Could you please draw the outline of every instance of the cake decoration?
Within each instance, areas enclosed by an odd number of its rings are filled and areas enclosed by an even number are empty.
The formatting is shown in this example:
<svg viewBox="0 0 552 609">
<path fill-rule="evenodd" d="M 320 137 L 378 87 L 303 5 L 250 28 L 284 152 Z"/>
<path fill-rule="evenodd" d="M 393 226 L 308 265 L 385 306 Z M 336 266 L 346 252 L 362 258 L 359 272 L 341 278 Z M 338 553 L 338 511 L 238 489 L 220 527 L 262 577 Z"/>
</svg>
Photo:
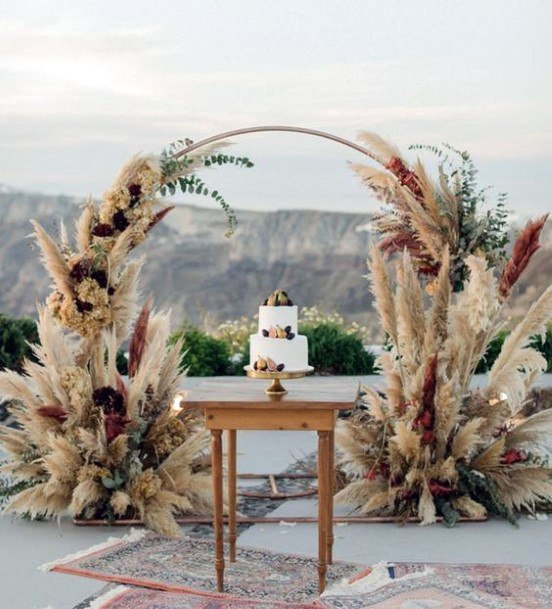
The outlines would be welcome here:
<svg viewBox="0 0 552 609">
<path fill-rule="evenodd" d="M 257 360 L 253 364 L 253 369 L 255 370 L 272 372 L 276 371 L 280 372 L 284 370 L 285 366 L 284 363 L 276 364 L 274 360 L 269 357 L 264 357 L 258 356 Z"/>
<path fill-rule="evenodd" d="M 294 306 L 286 291 L 280 289 L 276 290 L 264 301 L 263 306 Z"/>
<path fill-rule="evenodd" d="M 291 340 L 295 337 L 295 333 L 292 332 L 292 328 L 289 324 L 284 328 L 282 328 L 278 325 L 274 326 L 270 326 L 269 329 L 263 329 L 261 332 L 263 337 L 267 338 L 286 339 Z"/>
</svg>

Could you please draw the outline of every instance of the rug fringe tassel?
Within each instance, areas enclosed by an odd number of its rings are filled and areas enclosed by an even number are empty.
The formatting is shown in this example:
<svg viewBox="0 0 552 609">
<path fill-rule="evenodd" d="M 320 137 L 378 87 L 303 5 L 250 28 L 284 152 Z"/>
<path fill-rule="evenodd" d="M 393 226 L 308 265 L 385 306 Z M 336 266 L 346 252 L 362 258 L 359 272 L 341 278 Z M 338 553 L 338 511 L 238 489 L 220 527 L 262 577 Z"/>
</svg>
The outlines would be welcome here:
<svg viewBox="0 0 552 609">
<path fill-rule="evenodd" d="M 432 568 L 426 568 L 421 572 L 407 574 L 399 578 L 392 578 L 389 573 L 389 568 L 393 567 L 394 563 L 382 561 L 372 566 L 367 570 L 356 575 L 352 578 L 342 580 L 342 581 L 324 592 L 321 597 L 346 596 L 370 593 L 386 585 L 391 583 L 424 577 L 434 572 Z"/>
<path fill-rule="evenodd" d="M 120 595 L 129 590 L 128 586 L 119 585 L 93 600 L 87 605 L 85 609 L 101 609 L 105 607 L 106 603 L 113 600 Z"/>
<path fill-rule="evenodd" d="M 120 543 L 132 543 L 140 540 L 149 532 L 146 530 L 131 529 L 129 533 L 121 537 L 110 537 L 105 541 L 94 545 L 82 551 L 70 554 L 62 558 L 43 564 L 38 567 L 39 571 L 47 572 L 52 570 L 56 567 L 71 561 L 79 559 L 95 552 L 107 549 Z"/>
</svg>

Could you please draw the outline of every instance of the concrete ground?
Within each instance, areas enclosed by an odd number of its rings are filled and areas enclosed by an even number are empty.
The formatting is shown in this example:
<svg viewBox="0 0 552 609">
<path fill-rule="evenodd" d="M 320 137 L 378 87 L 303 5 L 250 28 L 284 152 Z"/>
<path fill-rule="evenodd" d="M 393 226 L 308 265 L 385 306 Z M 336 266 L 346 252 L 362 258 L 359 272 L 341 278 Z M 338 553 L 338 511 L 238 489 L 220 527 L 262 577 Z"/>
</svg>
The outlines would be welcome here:
<svg viewBox="0 0 552 609">
<path fill-rule="evenodd" d="M 335 527 L 335 558 L 369 564 L 382 560 L 523 564 L 552 566 L 552 519 L 540 522 L 522 517 L 519 529 L 497 519 L 483 523 L 459 524 L 454 530 L 438 525 L 423 527 L 415 525 L 398 526 L 394 524 L 351 524 Z M 121 536 L 128 532 L 128 528 L 76 527 L 67 518 L 57 522 L 28 522 L 5 516 L 0 518 L 0 609 L 40 609 L 50 606 L 54 609 L 69 609 L 101 588 L 103 584 L 98 581 L 62 574 L 39 572 L 37 566 L 103 541 L 110 536 Z M 241 472 L 257 473 L 278 472 L 315 449 L 315 435 L 309 432 L 239 432 L 238 437 L 238 467 Z M 258 524 L 241 533 L 238 543 L 243 545 L 316 556 L 316 523 L 290 525 Z M 311 498 L 285 502 L 271 515 L 316 515 L 316 501 Z M 541 384 L 552 385 L 552 375 L 546 375 Z M 381 382 L 380 376 L 362 380 L 370 383 Z M 188 379 L 187 385 L 197 384 L 195 379 Z M 335 513 L 344 513 L 347 509 L 339 508 Z"/>
</svg>

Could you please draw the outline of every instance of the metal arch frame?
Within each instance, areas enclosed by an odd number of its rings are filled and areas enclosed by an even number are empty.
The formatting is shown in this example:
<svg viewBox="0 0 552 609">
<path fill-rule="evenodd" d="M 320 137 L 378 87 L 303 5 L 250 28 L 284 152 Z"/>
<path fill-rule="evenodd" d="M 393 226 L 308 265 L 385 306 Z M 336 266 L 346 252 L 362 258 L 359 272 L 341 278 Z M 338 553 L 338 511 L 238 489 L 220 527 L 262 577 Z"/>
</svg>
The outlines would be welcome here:
<svg viewBox="0 0 552 609">
<path fill-rule="evenodd" d="M 347 139 L 326 132 L 308 128 L 289 126 L 259 126 L 238 129 L 221 133 L 191 144 L 172 156 L 177 159 L 203 147 L 209 144 L 231 137 L 244 134 L 263 132 L 286 132 L 299 133 L 327 139 L 348 147 L 367 156 L 373 160 L 378 161 L 377 156 L 365 148 Z"/>
</svg>

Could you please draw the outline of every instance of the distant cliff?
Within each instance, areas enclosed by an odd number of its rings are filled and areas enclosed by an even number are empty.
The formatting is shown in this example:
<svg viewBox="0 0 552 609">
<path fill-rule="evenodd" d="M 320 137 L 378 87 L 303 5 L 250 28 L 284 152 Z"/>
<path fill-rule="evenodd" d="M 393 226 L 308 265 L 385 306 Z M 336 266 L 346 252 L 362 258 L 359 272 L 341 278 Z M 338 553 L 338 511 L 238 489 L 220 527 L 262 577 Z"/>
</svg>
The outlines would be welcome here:
<svg viewBox="0 0 552 609">
<path fill-rule="evenodd" d="M 277 287 L 287 288 L 295 302 L 302 306 L 316 305 L 326 311 L 337 311 L 372 328 L 377 341 L 378 326 L 365 279 L 369 234 L 360 228 L 367 223 L 367 216 L 360 214 L 292 210 L 272 212 L 238 211 L 239 227 L 237 234 L 230 239 L 224 238 L 225 216 L 218 208 L 209 209 L 183 205 L 174 210 L 153 231 L 149 240 L 137 249 L 136 255 L 148 255 L 141 282 L 143 295 L 152 293 L 158 308 L 172 308 L 174 326 L 186 318 L 195 323 L 204 323 L 206 316 L 211 323 L 254 314 L 263 298 Z M 31 231 L 29 219 L 36 218 L 51 232 L 57 232 L 61 216 L 69 226 L 78 214 L 78 207 L 83 201 L 61 196 L 48 196 L 0 189 L 0 210 L 2 214 L 0 229 L 0 310 L 15 315 L 35 315 L 35 303 L 42 301 L 49 291 L 49 280 L 43 270 L 31 240 L 26 238 Z M 552 230 L 545 234 L 546 247 L 538 253 L 513 301 L 512 313 L 520 315 L 532 296 L 539 294 L 552 282 Z"/>
<path fill-rule="evenodd" d="M 374 319 L 366 281 L 364 277 L 369 234 L 356 228 L 366 223 L 365 215 L 308 211 L 281 211 L 269 213 L 238 211 L 239 230 L 231 239 L 224 238 L 225 216 L 218 208 L 209 209 L 183 205 L 171 212 L 163 223 L 154 228 L 150 239 L 137 250 L 136 255 L 147 254 L 147 263 L 143 271 L 141 286 L 144 294 L 153 293 L 157 307 L 172 307 L 174 324 L 185 318 L 199 324 L 208 313 L 209 319 L 221 321 L 255 313 L 262 300 L 277 287 L 287 288 L 296 303 L 302 306 L 316 305 L 328 311 L 338 310 L 350 318 L 366 322 Z M 0 208 L 2 215 L 0 230 L 0 310 L 19 315 L 35 315 L 35 302 L 44 299 L 48 292 L 49 281 L 43 270 L 31 240 L 26 238 L 31 231 L 29 218 L 36 218 L 51 232 L 57 232 L 60 218 L 69 226 L 76 216 L 82 200 L 17 192 L 0 192 Z"/>
</svg>

